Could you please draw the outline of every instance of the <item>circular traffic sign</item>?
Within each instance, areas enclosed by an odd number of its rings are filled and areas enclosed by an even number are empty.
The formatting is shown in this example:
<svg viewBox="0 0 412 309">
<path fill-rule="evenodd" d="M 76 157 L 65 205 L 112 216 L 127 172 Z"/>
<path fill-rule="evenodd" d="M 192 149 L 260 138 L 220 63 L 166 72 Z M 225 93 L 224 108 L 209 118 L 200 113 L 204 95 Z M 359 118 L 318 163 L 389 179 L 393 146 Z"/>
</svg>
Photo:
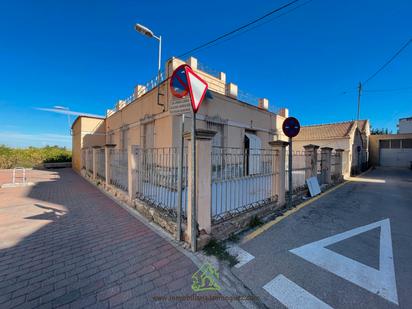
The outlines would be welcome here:
<svg viewBox="0 0 412 309">
<path fill-rule="evenodd" d="M 300 124 L 298 120 L 296 118 L 292 117 L 289 117 L 285 119 L 282 126 L 282 129 L 285 135 L 291 138 L 292 138 L 298 135 L 300 130 Z"/>
<path fill-rule="evenodd" d="M 172 75 L 170 81 L 170 88 L 173 95 L 178 98 L 182 98 L 186 96 L 189 92 L 189 88 L 187 79 L 186 70 L 187 65 L 183 64 L 176 69 L 175 70 Z"/>
</svg>

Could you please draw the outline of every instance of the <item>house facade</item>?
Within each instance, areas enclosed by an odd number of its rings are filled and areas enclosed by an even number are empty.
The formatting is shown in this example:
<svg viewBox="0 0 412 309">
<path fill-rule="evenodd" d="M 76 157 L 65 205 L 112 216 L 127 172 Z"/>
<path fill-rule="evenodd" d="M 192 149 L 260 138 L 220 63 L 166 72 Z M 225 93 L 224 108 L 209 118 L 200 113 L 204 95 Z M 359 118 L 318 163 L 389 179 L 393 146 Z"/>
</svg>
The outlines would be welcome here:
<svg viewBox="0 0 412 309">
<path fill-rule="evenodd" d="M 304 146 L 310 144 L 316 145 L 320 147 L 330 147 L 336 149 L 343 149 L 343 168 L 344 176 L 348 176 L 351 174 L 357 173 L 365 167 L 368 161 L 369 145 L 370 125 L 368 120 L 361 120 L 359 121 L 350 121 L 338 123 L 324 124 L 318 125 L 302 126 L 299 135 L 293 139 L 295 150 L 304 150 Z"/>
<path fill-rule="evenodd" d="M 197 115 L 197 128 L 216 131 L 212 141 L 213 147 L 238 148 L 242 149 L 246 147 L 257 148 L 270 148 L 268 141 L 279 140 L 286 140 L 281 128 L 284 119 L 289 116 L 287 108 L 282 108 L 276 113 L 269 111 L 269 102 L 266 98 L 259 99 L 255 106 L 242 101 L 237 85 L 226 81 L 226 75 L 222 72 L 211 74 L 199 69 L 197 59 L 192 57 L 185 62 L 175 57 L 166 62 L 166 78 L 159 86 L 152 89 L 142 85 L 137 85 L 131 97 L 126 100 L 119 100 L 114 109 L 107 110 L 105 119 L 98 119 L 80 116 L 73 125 L 73 165 L 76 170 L 80 170 L 81 148 L 114 144 L 116 149 L 126 150 L 129 145 L 138 145 L 145 149 L 177 146 L 179 139 L 179 128 L 182 117 L 171 112 L 172 105 L 177 103 L 169 88 L 169 78 L 174 70 L 182 64 L 186 63 L 209 84 L 209 91 Z M 191 123 L 191 116 L 189 112 L 185 119 L 185 131 L 190 131 Z"/>
</svg>

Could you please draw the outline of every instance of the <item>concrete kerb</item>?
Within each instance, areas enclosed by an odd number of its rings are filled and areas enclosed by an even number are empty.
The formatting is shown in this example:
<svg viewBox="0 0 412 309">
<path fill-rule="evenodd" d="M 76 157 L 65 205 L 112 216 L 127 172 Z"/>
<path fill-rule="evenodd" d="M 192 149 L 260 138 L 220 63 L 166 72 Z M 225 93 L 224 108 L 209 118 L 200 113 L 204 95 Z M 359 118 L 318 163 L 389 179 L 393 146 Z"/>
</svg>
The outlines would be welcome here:
<svg viewBox="0 0 412 309">
<path fill-rule="evenodd" d="M 211 263 L 214 267 L 218 268 L 220 277 L 219 280 L 225 283 L 219 293 L 224 296 L 232 297 L 243 296 L 254 296 L 254 294 L 232 273 L 230 268 L 213 256 L 207 256 L 201 253 L 200 251 L 195 253 L 187 250 L 183 247 L 186 244 L 183 242 L 179 242 L 161 228 L 140 214 L 137 210 L 132 208 L 125 203 L 117 199 L 101 187 L 95 185 L 91 179 L 84 177 L 80 173 L 76 171 L 80 176 L 95 187 L 106 196 L 154 232 L 173 245 L 176 249 L 187 257 L 199 268 L 205 263 L 207 262 Z M 258 308 L 267 308 L 262 302 L 252 301 L 238 300 L 240 301 L 228 301 L 233 308 L 247 308 L 251 309 Z"/>
<path fill-rule="evenodd" d="M 362 176 L 366 174 L 372 170 L 372 166 L 369 169 L 360 174 L 355 177 L 350 177 L 343 182 L 337 185 L 331 187 L 324 192 L 310 199 L 299 204 L 292 208 L 287 210 L 281 215 L 270 221 L 266 223 L 262 226 L 256 229 L 251 231 L 242 237 L 238 243 L 243 244 L 255 238 L 273 226 L 294 213 L 320 199 L 330 193 L 351 182 L 352 182 L 351 178 L 357 178 Z"/>
</svg>

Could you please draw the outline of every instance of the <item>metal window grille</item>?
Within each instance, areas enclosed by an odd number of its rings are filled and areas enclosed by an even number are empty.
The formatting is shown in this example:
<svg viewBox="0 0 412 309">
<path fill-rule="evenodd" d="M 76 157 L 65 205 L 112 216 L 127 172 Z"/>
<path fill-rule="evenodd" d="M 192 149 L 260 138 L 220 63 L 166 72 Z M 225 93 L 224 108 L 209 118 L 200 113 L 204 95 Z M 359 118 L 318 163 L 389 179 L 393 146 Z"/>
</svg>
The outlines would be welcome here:
<svg viewBox="0 0 412 309">
<path fill-rule="evenodd" d="M 126 150 L 116 149 L 110 149 L 110 183 L 116 187 L 126 192 L 128 191 L 128 155 Z"/>
<path fill-rule="evenodd" d="M 137 165 L 134 172 L 136 179 L 136 197 L 141 200 L 152 206 L 160 208 L 175 216 L 178 204 L 178 171 L 179 153 L 180 149 L 177 147 L 169 147 L 165 148 L 150 148 L 146 149 L 138 148 L 134 154 Z M 185 147 L 183 154 L 182 200 L 182 214 L 186 216 L 187 202 L 187 147 Z"/>
<path fill-rule="evenodd" d="M 267 204 L 275 200 L 276 198 L 273 188 L 274 175 L 279 172 L 275 170 L 275 166 L 278 155 L 277 151 L 269 149 L 250 149 L 218 147 L 212 147 L 212 180 L 211 184 L 212 198 L 212 219 L 215 223 L 229 219 L 235 215 Z"/>
</svg>

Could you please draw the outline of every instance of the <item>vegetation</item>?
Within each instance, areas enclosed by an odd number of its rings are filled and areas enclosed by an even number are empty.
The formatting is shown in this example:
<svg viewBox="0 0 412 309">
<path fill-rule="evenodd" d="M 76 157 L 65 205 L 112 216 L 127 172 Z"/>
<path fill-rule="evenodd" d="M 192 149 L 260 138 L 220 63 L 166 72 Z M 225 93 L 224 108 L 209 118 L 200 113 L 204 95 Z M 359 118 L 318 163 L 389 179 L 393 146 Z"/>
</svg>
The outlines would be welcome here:
<svg viewBox="0 0 412 309">
<path fill-rule="evenodd" d="M 388 134 L 392 134 L 392 131 L 387 129 L 387 128 L 385 129 L 371 128 L 371 135 L 379 135 Z"/>
<path fill-rule="evenodd" d="M 229 241 L 232 242 L 236 243 L 240 241 L 240 238 L 238 234 L 232 233 L 231 233 L 228 238 Z"/>
<path fill-rule="evenodd" d="M 206 255 L 213 255 L 217 257 L 220 260 L 228 261 L 230 266 L 234 266 L 235 265 L 239 262 L 236 257 L 230 254 L 227 250 L 225 243 L 217 241 L 217 240 L 212 238 L 204 248 L 203 250 Z"/>
<path fill-rule="evenodd" d="M 263 225 L 263 223 L 258 216 L 257 217 L 256 215 L 252 217 L 249 223 L 249 227 L 252 228 L 253 228 Z"/>
<path fill-rule="evenodd" d="M 28 168 L 37 166 L 43 163 L 67 162 L 71 161 L 71 152 L 64 147 L 52 146 L 46 146 L 42 148 L 31 147 L 27 148 L 11 148 L 4 145 L 0 145 L 0 168 L 4 169 L 5 168 L 24 167 Z"/>
</svg>

